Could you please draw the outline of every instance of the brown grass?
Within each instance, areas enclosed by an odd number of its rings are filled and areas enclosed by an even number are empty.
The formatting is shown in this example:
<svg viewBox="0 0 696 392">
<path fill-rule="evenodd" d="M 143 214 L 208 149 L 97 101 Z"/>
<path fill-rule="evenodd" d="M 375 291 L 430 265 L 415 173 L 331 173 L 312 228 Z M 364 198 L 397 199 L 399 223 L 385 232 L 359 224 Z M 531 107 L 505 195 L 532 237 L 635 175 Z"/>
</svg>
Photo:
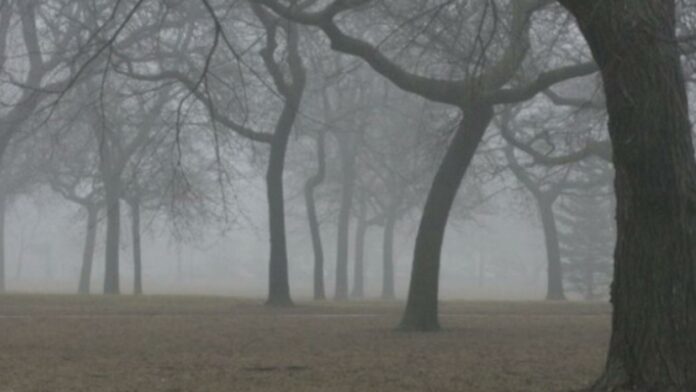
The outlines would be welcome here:
<svg viewBox="0 0 696 392">
<path fill-rule="evenodd" d="M 399 319 L 400 305 L 385 303 L 305 304 L 290 310 L 269 310 L 252 301 L 221 298 L 171 297 L 120 298 L 53 296 L 0 296 L 0 392 L 44 391 L 48 392 L 109 391 L 129 392 L 248 391 L 411 391 L 508 392 L 565 391 L 584 386 L 600 373 L 608 335 L 609 307 L 600 304 L 550 303 L 451 302 L 443 305 L 443 333 L 409 334 L 392 331 Z"/>
</svg>

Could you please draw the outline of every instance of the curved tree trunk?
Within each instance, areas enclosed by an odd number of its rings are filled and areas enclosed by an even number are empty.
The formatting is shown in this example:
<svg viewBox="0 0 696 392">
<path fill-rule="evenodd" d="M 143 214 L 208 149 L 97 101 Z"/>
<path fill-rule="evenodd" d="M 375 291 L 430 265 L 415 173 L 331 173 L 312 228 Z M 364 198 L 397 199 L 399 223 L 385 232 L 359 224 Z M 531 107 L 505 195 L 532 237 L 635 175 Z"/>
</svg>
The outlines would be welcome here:
<svg viewBox="0 0 696 392">
<path fill-rule="evenodd" d="M 394 273 L 393 245 L 395 226 L 396 226 L 397 216 L 394 206 L 390 206 L 390 209 L 387 214 L 385 221 L 383 240 L 383 272 L 382 291 L 381 298 L 384 300 L 392 300 L 396 298 L 395 294 Z"/>
<path fill-rule="evenodd" d="M 464 110 L 464 116 L 450 144 L 443 161 L 436 174 L 426 202 L 417 235 L 407 303 L 400 328 L 405 330 L 422 331 L 439 330 L 438 311 L 438 299 L 440 256 L 445 230 L 451 208 L 462 180 L 480 142 L 494 114 L 492 107 L 487 105 L 475 105 Z"/>
<path fill-rule="evenodd" d="M 111 176 L 106 182 L 105 187 L 106 199 L 106 233 L 105 258 L 104 294 L 120 294 L 119 275 L 119 258 L 120 236 L 120 178 Z"/>
<path fill-rule="evenodd" d="M 299 99 L 293 102 L 287 101 L 278 120 L 271 145 L 271 151 L 266 176 L 267 192 L 269 211 L 270 245 L 269 282 L 269 293 L 266 304 L 270 306 L 292 306 L 293 302 L 290 295 L 285 220 L 283 176 L 286 152 L 290 134 L 299 108 Z"/>
<path fill-rule="evenodd" d="M 364 256 L 365 236 L 368 228 L 366 204 L 364 202 L 360 204 L 360 210 L 356 226 L 355 237 L 355 254 L 353 282 L 353 289 L 350 296 L 357 299 L 361 299 L 365 297 L 364 287 L 364 280 L 365 276 L 364 267 Z"/>
<path fill-rule="evenodd" d="M 689 118 L 689 109 L 675 28 L 675 0 L 562 0 L 574 14 L 602 72 L 609 116 L 609 128 L 616 174 L 617 243 L 615 253 L 615 279 L 611 289 L 613 308 L 612 333 L 605 371 L 592 390 L 599 391 L 683 392 L 696 390 L 696 232 L 696 165 Z"/>
<path fill-rule="evenodd" d="M 321 300 L 326 299 L 324 283 L 324 256 L 319 222 L 317 216 L 314 192 L 318 186 L 322 184 L 325 178 L 325 137 L 323 131 L 318 135 L 317 146 L 317 157 L 318 164 L 317 173 L 308 180 L 305 185 L 304 192 L 305 202 L 312 242 L 314 257 L 313 296 L 314 300 Z"/>
<path fill-rule="evenodd" d="M 336 275 L 335 296 L 335 300 L 346 300 L 348 297 L 348 254 L 349 240 L 350 222 L 355 182 L 355 148 L 354 143 L 343 140 L 339 140 L 340 146 L 342 174 L 342 187 L 340 211 L 338 220 L 337 243 Z"/>
<path fill-rule="evenodd" d="M 141 245 L 140 222 L 140 205 L 138 199 L 130 200 L 131 216 L 131 223 L 133 255 L 134 271 L 134 294 L 139 295 L 143 294 L 142 275 L 142 256 Z"/>
<path fill-rule="evenodd" d="M 546 300 L 566 300 L 563 283 L 563 275 L 557 226 L 553 210 L 553 198 L 549 198 L 542 195 L 536 198 L 544 234 L 545 246 L 547 258 L 547 291 Z"/>
<path fill-rule="evenodd" d="M 94 206 L 87 206 L 87 215 L 86 235 L 79 281 L 78 294 L 90 294 L 91 273 L 93 264 L 94 252 L 98 219 L 98 208 Z"/>
<path fill-rule="evenodd" d="M 272 77 L 276 87 L 284 98 L 283 109 L 276 123 L 271 142 L 271 148 L 266 176 L 267 193 L 269 212 L 270 246 L 269 277 L 269 288 L 266 306 L 293 306 L 290 294 L 286 235 L 285 228 L 285 215 L 283 178 L 286 152 L 288 143 L 299 109 L 306 83 L 306 72 L 302 63 L 299 47 L 299 38 L 296 26 L 292 24 L 286 24 L 274 18 L 259 6 L 252 3 L 252 9 L 266 30 L 266 45 L 260 52 L 266 68 Z M 276 62 L 275 53 L 277 46 L 277 29 L 282 25 L 286 35 L 286 58 L 291 81 L 286 79 L 281 66 Z"/>
</svg>

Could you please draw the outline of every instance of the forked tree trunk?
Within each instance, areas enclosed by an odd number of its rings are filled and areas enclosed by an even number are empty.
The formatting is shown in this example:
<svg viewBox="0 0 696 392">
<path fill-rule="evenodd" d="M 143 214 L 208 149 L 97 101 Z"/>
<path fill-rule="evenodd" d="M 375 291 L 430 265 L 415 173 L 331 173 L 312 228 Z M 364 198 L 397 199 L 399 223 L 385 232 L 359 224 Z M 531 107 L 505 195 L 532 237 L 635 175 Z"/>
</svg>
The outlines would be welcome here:
<svg viewBox="0 0 696 392">
<path fill-rule="evenodd" d="M 444 235 L 450 211 L 462 180 L 480 142 L 494 114 L 493 107 L 486 105 L 473 105 L 464 111 L 464 117 L 455 134 L 436 174 L 424 208 L 416 239 L 413 265 L 407 303 L 400 328 L 405 330 L 422 331 L 431 331 L 440 329 L 438 318 L 438 300 L 440 257 Z"/>
<path fill-rule="evenodd" d="M 365 236 L 368 228 L 367 217 L 367 210 L 366 205 L 364 202 L 360 204 L 360 211 L 358 215 L 358 219 L 355 232 L 355 255 L 353 281 L 353 288 L 351 295 L 353 298 L 360 299 L 364 298 L 365 294 L 364 289 L 364 280 L 365 276 L 364 265 L 364 258 Z"/>
<path fill-rule="evenodd" d="M 98 220 L 98 208 L 94 206 L 87 206 L 87 218 L 85 240 L 78 290 L 78 294 L 90 294 L 91 274 L 93 264 L 94 252 Z"/>
<path fill-rule="evenodd" d="M 525 169 L 519 163 L 515 157 L 514 150 L 511 145 L 504 151 L 510 168 L 517 178 L 527 189 L 532 195 L 536 203 L 544 235 L 547 263 L 547 291 L 546 300 L 565 300 L 565 294 L 563 284 L 563 275 L 559 242 L 558 233 L 553 207 L 560 194 L 561 187 L 553 186 L 547 190 L 542 190 L 542 184 L 532 179 Z"/>
<path fill-rule="evenodd" d="M 386 216 L 383 234 L 383 247 L 382 251 L 383 261 L 383 272 L 382 291 L 381 298 L 384 300 L 391 300 L 395 299 L 394 268 L 394 259 L 393 250 L 394 234 L 397 218 L 397 214 L 394 206 L 390 206 Z"/>
<path fill-rule="evenodd" d="M 142 273 L 142 252 L 141 248 L 140 217 L 140 202 L 136 199 L 130 201 L 131 215 L 132 244 L 133 250 L 134 276 L 134 294 L 139 295 L 143 294 Z"/>
<path fill-rule="evenodd" d="M 326 299 L 324 283 L 324 255 L 319 222 L 317 217 L 316 204 L 314 196 L 315 189 L 325 180 L 325 137 L 322 131 L 317 138 L 317 160 L 318 166 L 316 174 L 305 182 L 304 194 L 309 226 L 312 242 L 314 258 L 313 295 L 314 300 L 321 300 Z"/>
<path fill-rule="evenodd" d="M 547 258 L 547 291 L 546 300 L 566 300 L 563 283 L 563 275 L 558 234 L 557 226 L 553 209 L 554 198 L 548 197 L 543 195 L 537 196 L 537 203 L 544 234 L 545 246 Z"/>
<path fill-rule="evenodd" d="M 675 27 L 675 0 L 561 0 L 575 15 L 602 73 L 607 104 L 615 170 L 617 237 L 614 278 L 611 294 L 613 306 L 612 333 L 605 371 L 592 390 L 597 391 L 685 392 L 696 391 L 696 225 L 696 169 L 689 117 L 689 108 Z"/>
<path fill-rule="evenodd" d="M 293 306 L 290 294 L 285 219 L 283 176 L 284 172 L 285 159 L 289 138 L 296 120 L 306 83 L 306 74 L 299 51 L 299 38 L 296 26 L 291 24 L 285 25 L 286 41 L 286 58 L 291 81 L 287 80 L 280 65 L 276 62 L 275 53 L 277 46 L 276 33 L 281 21 L 277 21 L 259 6 L 252 3 L 252 9 L 266 30 L 266 45 L 260 53 L 267 70 L 271 75 L 278 90 L 284 96 L 284 106 L 276 123 L 271 142 L 271 150 L 266 175 L 267 194 L 269 210 L 270 243 L 269 284 L 266 306 Z"/>
<path fill-rule="evenodd" d="M 106 176 L 107 180 L 105 185 L 106 215 L 106 233 L 105 258 L 104 294 L 120 294 L 119 275 L 119 258 L 120 236 L 120 188 L 121 190 L 120 178 L 113 178 L 113 176 Z"/>
<path fill-rule="evenodd" d="M 348 297 L 348 253 L 349 241 L 350 221 L 355 183 L 355 150 L 353 143 L 338 139 L 340 144 L 339 148 L 341 156 L 342 178 L 342 186 L 340 210 L 338 219 L 337 242 L 336 276 L 335 295 L 335 300 L 346 300 Z M 346 139 L 351 140 L 350 134 Z"/>
</svg>

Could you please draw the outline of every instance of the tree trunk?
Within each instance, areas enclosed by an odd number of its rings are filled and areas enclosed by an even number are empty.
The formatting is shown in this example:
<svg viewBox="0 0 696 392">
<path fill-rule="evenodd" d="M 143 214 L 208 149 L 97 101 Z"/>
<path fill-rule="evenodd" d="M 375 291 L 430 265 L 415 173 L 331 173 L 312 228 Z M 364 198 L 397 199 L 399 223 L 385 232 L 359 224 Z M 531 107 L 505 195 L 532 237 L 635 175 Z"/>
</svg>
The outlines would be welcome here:
<svg viewBox="0 0 696 392">
<path fill-rule="evenodd" d="M 318 164 L 317 173 L 308 180 L 305 185 L 304 192 L 305 202 L 313 248 L 314 258 L 313 297 L 316 301 L 326 299 L 324 283 L 324 256 L 319 222 L 317 216 L 314 194 L 315 189 L 325 180 L 325 137 L 323 131 L 318 135 L 317 146 L 317 157 Z"/>
<path fill-rule="evenodd" d="M 87 206 L 87 219 L 85 243 L 83 253 L 82 264 L 80 273 L 80 277 L 78 289 L 78 294 L 89 294 L 90 292 L 91 274 L 93 263 L 98 217 L 98 208 L 94 206 Z"/>
<path fill-rule="evenodd" d="M 336 276 L 335 295 L 335 300 L 346 300 L 348 297 L 348 254 L 350 222 L 355 181 L 355 144 L 350 134 L 348 137 L 340 138 L 339 141 L 340 144 L 339 149 L 341 154 L 342 176 L 342 185 L 341 202 L 338 222 L 337 243 Z"/>
<path fill-rule="evenodd" d="M 133 251 L 134 275 L 134 294 L 139 295 L 143 294 L 142 275 L 142 254 L 141 245 L 140 222 L 140 205 L 138 199 L 130 200 L 131 216 L 132 243 Z"/>
<path fill-rule="evenodd" d="M 285 219 L 283 179 L 286 151 L 288 143 L 299 109 L 306 83 L 306 75 L 299 49 L 299 37 L 296 26 L 291 23 L 279 23 L 259 5 L 251 2 L 253 11 L 266 30 L 266 46 L 259 52 L 267 70 L 272 77 L 275 86 L 284 99 L 283 109 L 276 123 L 271 142 L 271 150 L 266 174 L 267 194 L 269 210 L 270 248 L 269 275 L 269 291 L 266 306 L 293 306 L 290 294 Z M 277 46 L 276 34 L 281 24 L 286 34 L 286 54 L 285 58 L 290 78 L 289 82 L 282 70 L 285 67 L 276 62 L 275 53 Z"/>
<path fill-rule="evenodd" d="M 265 305 L 274 306 L 292 306 L 293 304 L 290 294 L 284 208 L 284 197 L 283 176 L 286 152 L 290 134 L 299 108 L 299 98 L 294 102 L 286 101 L 274 133 L 266 176 L 267 194 L 269 206 L 270 250 L 269 277 L 269 294 Z"/>
<path fill-rule="evenodd" d="M 553 209 L 554 198 L 547 197 L 542 194 L 537 197 L 537 203 L 544 234 L 545 245 L 547 260 L 547 291 L 546 300 L 566 300 L 563 284 L 563 276 L 557 227 Z"/>
<path fill-rule="evenodd" d="M 5 255 L 6 251 L 5 246 L 5 228 L 6 218 L 7 198 L 4 193 L 0 191 L 0 293 L 4 293 L 6 291 L 5 272 L 6 267 L 5 264 Z"/>
<path fill-rule="evenodd" d="M 365 236 L 368 228 L 366 204 L 364 202 L 360 204 L 360 210 L 356 226 L 355 237 L 355 254 L 353 283 L 353 289 L 351 295 L 353 298 L 360 299 L 364 298 L 365 294 L 364 289 L 364 258 Z"/>
<path fill-rule="evenodd" d="M 688 103 L 675 28 L 675 0 L 563 0 L 564 4 L 574 13 L 602 72 L 609 116 L 609 127 L 615 169 L 617 236 L 614 277 L 611 294 L 613 306 L 612 333 L 605 372 L 594 386 L 595 391 L 642 391 L 679 392 L 696 391 L 696 262 L 696 163 L 694 159 Z"/>
<path fill-rule="evenodd" d="M 464 110 L 464 116 L 450 144 L 443 161 L 436 174 L 424 208 L 416 239 L 413 265 L 406 309 L 400 325 L 400 329 L 418 331 L 431 331 L 439 329 L 438 312 L 438 300 L 440 257 L 445 230 L 451 208 L 462 180 L 480 142 L 494 114 L 492 106 L 475 105 Z"/>
<path fill-rule="evenodd" d="M 106 230 L 105 263 L 104 294 L 120 294 L 119 275 L 119 258 L 120 236 L 120 178 L 114 178 L 108 179 L 105 184 L 106 202 Z"/>
<path fill-rule="evenodd" d="M 390 206 L 386 216 L 383 237 L 383 277 L 381 298 L 384 300 L 391 300 L 395 299 L 394 269 L 393 250 L 394 233 L 397 219 L 397 214 L 394 206 Z"/>
</svg>

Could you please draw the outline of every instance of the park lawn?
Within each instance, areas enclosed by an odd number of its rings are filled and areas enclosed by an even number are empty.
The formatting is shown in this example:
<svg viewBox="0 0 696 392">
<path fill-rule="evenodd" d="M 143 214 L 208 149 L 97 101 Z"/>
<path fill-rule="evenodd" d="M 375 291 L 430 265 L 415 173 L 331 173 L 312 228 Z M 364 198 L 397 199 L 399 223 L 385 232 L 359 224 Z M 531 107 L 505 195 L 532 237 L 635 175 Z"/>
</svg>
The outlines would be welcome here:
<svg viewBox="0 0 696 392">
<path fill-rule="evenodd" d="M 397 324 L 402 304 L 375 302 L 313 304 L 306 301 L 291 309 L 274 310 L 260 306 L 261 301 L 213 297 L 120 297 L 32 296 L 0 295 L 0 392 L 43 391 L 47 392 L 272 391 L 350 391 L 565 392 L 585 386 L 601 372 L 609 332 L 610 312 L 607 304 L 507 302 L 445 302 L 442 307 L 443 332 L 420 334 L 397 332 L 392 328 Z"/>
</svg>

